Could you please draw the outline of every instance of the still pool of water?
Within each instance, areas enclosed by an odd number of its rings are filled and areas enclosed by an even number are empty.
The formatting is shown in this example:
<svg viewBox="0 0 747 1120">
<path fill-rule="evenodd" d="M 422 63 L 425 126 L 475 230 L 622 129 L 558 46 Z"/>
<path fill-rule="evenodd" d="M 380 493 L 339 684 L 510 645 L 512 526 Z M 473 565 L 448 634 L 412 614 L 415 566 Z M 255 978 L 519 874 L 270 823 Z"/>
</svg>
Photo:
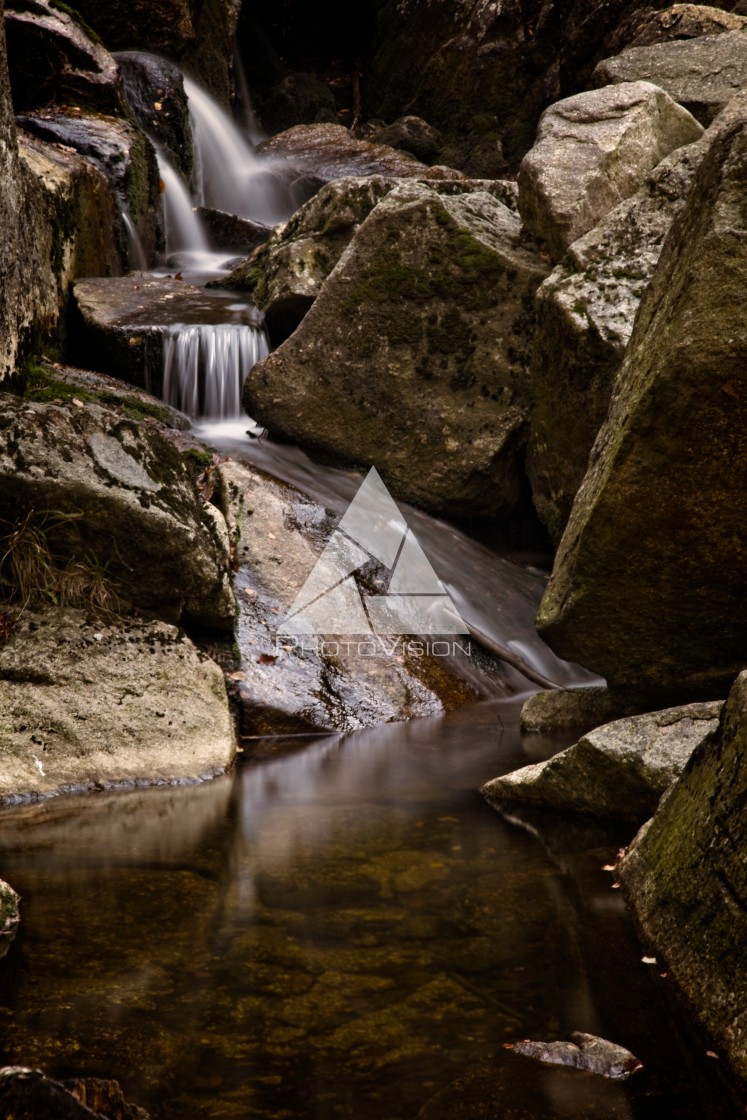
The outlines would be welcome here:
<svg viewBox="0 0 747 1120">
<path fill-rule="evenodd" d="M 537 735 L 522 742 L 515 726 L 518 706 L 493 701 L 435 719 L 313 741 L 294 754 L 247 762 L 232 776 L 202 785 L 71 797 L 0 811 L 0 872 L 23 896 L 23 926 L 0 970 L 0 1063 L 38 1066 L 54 1076 L 112 1076 L 156 1118 L 218 1118 L 406 1120 L 496 1117 L 505 1120 L 573 1117 L 699 1120 L 733 1115 L 702 1043 L 690 1035 L 657 969 L 645 966 L 621 898 L 604 866 L 628 834 L 549 819 L 536 831 L 502 819 L 476 792 L 483 781 L 558 748 Z M 504 1045 L 522 1037 L 555 1038 L 573 1029 L 595 1032 L 633 1049 L 647 1069 L 625 1086 L 570 1071 L 553 1072 L 512 1054 Z"/>
</svg>

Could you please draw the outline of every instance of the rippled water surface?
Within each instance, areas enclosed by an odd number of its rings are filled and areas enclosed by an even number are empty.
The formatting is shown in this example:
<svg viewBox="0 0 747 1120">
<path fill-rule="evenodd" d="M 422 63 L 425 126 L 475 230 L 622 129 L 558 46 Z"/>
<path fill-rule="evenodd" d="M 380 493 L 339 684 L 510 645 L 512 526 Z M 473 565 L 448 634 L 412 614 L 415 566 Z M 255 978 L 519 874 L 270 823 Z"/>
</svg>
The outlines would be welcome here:
<svg viewBox="0 0 747 1120">
<path fill-rule="evenodd" d="M 491 1117 L 518 1120 L 558 1117 L 696 1119 L 730 1116 L 711 1063 L 670 1005 L 665 980 L 643 963 L 619 895 L 602 869 L 626 835 L 547 820 L 540 834 L 502 819 L 476 793 L 480 783 L 559 746 L 535 736 L 522 743 L 514 727 L 517 705 L 482 704 L 451 716 L 311 742 L 295 754 L 246 763 L 233 777 L 200 786 L 65 798 L 0 812 L 0 871 L 23 895 L 23 927 L 0 971 L 0 1061 L 39 1066 L 51 1074 L 116 1076 L 131 1099 L 163 1118 L 358 1118 L 376 1120 Z M 592 1031 L 631 1047 L 647 1069 L 626 1087 L 581 1074 L 548 1071 L 503 1049 L 505 1043 L 524 1037 L 553 1038 L 573 1029 Z"/>
</svg>

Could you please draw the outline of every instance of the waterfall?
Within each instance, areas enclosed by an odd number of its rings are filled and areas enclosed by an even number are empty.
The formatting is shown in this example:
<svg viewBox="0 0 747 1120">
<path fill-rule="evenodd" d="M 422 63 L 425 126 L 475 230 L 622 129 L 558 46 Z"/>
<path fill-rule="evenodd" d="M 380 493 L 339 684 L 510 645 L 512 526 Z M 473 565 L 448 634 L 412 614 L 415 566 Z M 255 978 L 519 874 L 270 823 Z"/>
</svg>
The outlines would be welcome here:
<svg viewBox="0 0 747 1120">
<path fill-rule="evenodd" d="M 130 267 L 134 266 L 137 270 L 143 271 L 147 270 L 148 264 L 144 248 L 136 227 L 129 213 L 126 208 L 121 208 L 121 216 L 128 235 L 129 243 L 128 263 Z"/>
<path fill-rule="evenodd" d="M 247 324 L 172 325 L 164 328 L 163 399 L 194 418 L 228 419 L 242 415 L 241 393 L 245 379 L 254 364 L 270 352 L 265 329 Z"/>
<path fill-rule="evenodd" d="M 222 108 L 193 81 L 185 76 L 184 85 L 188 100 L 195 155 L 195 193 L 198 205 L 225 211 L 272 226 L 288 219 L 293 209 L 288 197 L 287 189 L 274 171 L 270 162 L 259 159 L 241 131 Z"/>
<path fill-rule="evenodd" d="M 179 175 L 169 163 L 160 149 L 155 145 L 164 199 L 164 212 L 167 246 L 167 256 L 179 251 L 194 252 L 209 252 L 209 244 L 200 219 L 194 211 L 191 198 Z"/>
</svg>

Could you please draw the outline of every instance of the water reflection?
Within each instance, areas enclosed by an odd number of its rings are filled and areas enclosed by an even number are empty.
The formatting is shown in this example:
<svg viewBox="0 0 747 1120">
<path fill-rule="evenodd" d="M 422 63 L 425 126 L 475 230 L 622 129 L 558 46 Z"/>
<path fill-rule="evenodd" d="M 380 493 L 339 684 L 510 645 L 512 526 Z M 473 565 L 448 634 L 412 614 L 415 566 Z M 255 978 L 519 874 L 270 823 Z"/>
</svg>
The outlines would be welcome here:
<svg viewBox="0 0 747 1120">
<path fill-rule="evenodd" d="M 501 820 L 475 792 L 483 781 L 526 760 L 515 725 L 517 705 L 489 703 L 434 719 L 319 740 L 295 755 L 247 765 L 233 777 L 198 786 L 71 798 L 0 812 L 0 872 L 23 894 L 23 926 L 3 969 L 0 1043 L 2 1061 L 37 1065 L 57 1075 L 116 1075 L 131 1098 L 161 1117 L 409 1118 L 496 1115 L 520 1118 L 563 1116 L 689 1118 L 723 1115 L 687 1044 L 682 1043 L 620 908 L 594 904 L 611 896 L 609 877 L 599 870 L 621 838 L 601 831 L 546 838 Z M 502 1049 L 505 1042 L 528 1035 L 551 1038 L 574 1028 L 607 1035 L 637 1052 L 650 1072 L 639 1090 L 537 1068 Z M 482 1113 L 486 1093 L 500 1104 L 495 1113 Z"/>
</svg>

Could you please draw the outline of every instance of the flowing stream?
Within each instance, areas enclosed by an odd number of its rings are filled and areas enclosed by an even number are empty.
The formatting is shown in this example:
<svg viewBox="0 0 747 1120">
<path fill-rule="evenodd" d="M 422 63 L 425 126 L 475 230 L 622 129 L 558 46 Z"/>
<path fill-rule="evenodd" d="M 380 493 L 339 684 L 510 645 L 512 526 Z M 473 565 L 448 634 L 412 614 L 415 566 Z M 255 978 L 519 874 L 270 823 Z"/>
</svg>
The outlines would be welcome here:
<svg viewBox="0 0 747 1120">
<path fill-rule="evenodd" d="M 7 983 L 0 1009 L 0 1060 L 41 1067 L 54 1076 L 117 1076 L 130 1099 L 150 1110 L 155 1120 L 281 1120 L 454 1120 L 492 1115 L 503 1120 L 703 1120 L 728 1120 L 726 1091 L 674 1004 L 659 971 L 646 965 L 619 892 L 603 869 L 630 831 L 545 819 L 540 826 L 508 822 L 488 807 L 476 791 L 485 780 L 553 753 L 564 741 L 517 733 L 519 702 L 503 700 L 470 706 L 448 716 L 307 741 L 303 751 L 245 766 L 213 783 L 74 797 L 0 810 L 0 872 L 23 896 L 23 923 L 4 965 Z M 197 429 L 216 447 L 242 456 L 342 513 L 361 481 L 354 473 L 318 467 L 299 450 L 246 435 L 253 422 L 239 418 L 242 380 L 266 344 L 255 325 L 229 322 L 172 324 L 165 328 L 165 393 L 179 407 L 224 421 Z M 508 563 L 450 526 L 403 506 L 406 517 L 472 633 L 513 662 L 518 694 L 540 678 L 568 687 L 594 681 L 584 670 L 558 660 L 537 637 L 533 623 L 543 576 Z M 196 200 L 161 155 L 170 254 L 211 255 L 210 244 L 193 209 L 196 201 L 271 222 L 287 215 L 275 176 L 218 106 L 187 81 L 199 167 Z M 582 1029 L 629 1046 L 646 1069 L 626 1085 L 535 1065 L 504 1048 L 521 1037 L 555 1038 Z"/>
<path fill-rule="evenodd" d="M 518 705 L 492 702 L 431 719 L 319 740 L 297 754 L 242 768 L 233 776 L 198 786 L 95 795 L 0 811 L 1 871 L 23 895 L 24 922 L 4 964 L 6 983 L 0 1015 L 0 1059 L 66 1075 L 117 1076 L 130 1099 L 151 1110 L 154 1120 L 245 1118 L 268 1120 L 414 1120 L 430 1100 L 427 1120 L 477 1118 L 635 1120 L 724 1120 L 731 1115 L 713 1063 L 690 1035 L 657 970 L 646 965 L 620 896 L 604 868 L 628 834 L 620 830 L 548 821 L 540 835 L 503 821 L 475 792 L 485 779 L 547 754 L 563 743 L 534 736 L 522 743 L 515 728 Z M 503 1048 L 523 1037 L 555 1038 L 580 1028 L 629 1046 L 647 1069 L 627 1084 L 541 1067 Z"/>
</svg>

